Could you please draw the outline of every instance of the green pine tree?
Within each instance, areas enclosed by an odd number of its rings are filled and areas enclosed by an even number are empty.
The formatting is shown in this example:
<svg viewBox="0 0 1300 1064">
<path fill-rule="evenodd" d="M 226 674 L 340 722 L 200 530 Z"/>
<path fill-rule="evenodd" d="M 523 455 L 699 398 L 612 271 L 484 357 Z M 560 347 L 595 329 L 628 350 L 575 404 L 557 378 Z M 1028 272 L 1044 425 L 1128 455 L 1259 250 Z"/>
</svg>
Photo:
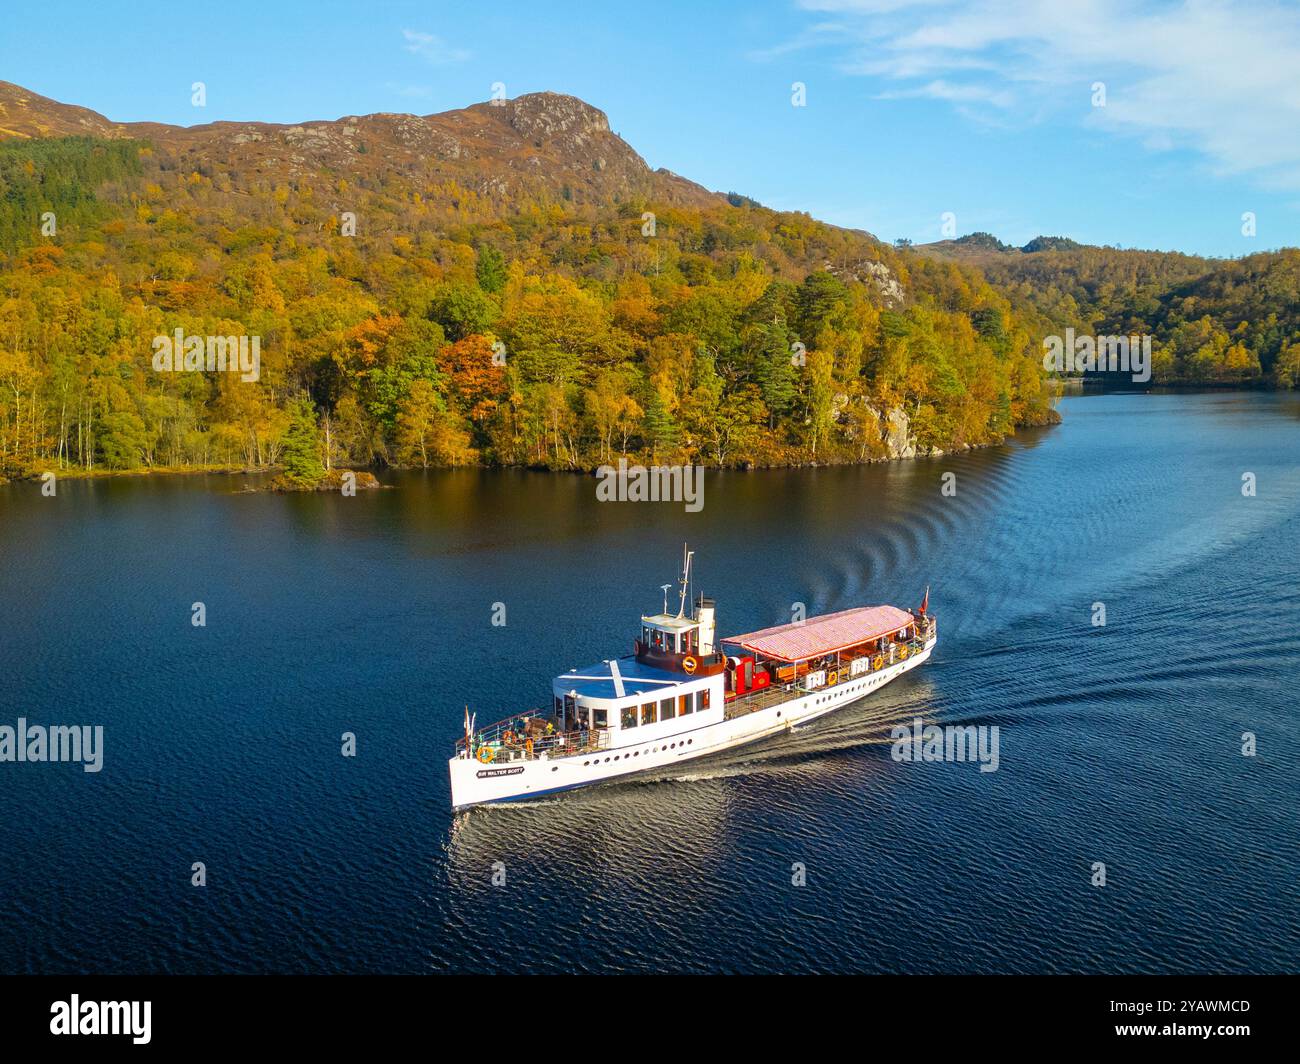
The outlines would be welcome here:
<svg viewBox="0 0 1300 1064">
<path fill-rule="evenodd" d="M 658 461 L 660 451 L 672 449 L 677 444 L 679 437 L 678 430 L 661 398 L 657 389 L 651 388 L 644 407 L 645 412 L 643 422 L 645 436 L 651 448 L 653 461 Z"/>
<path fill-rule="evenodd" d="M 505 259 L 501 252 L 491 245 L 483 244 L 478 249 L 476 269 L 476 278 L 481 289 L 486 292 L 494 294 L 499 292 L 504 288 L 507 278 L 507 271 Z"/>
<path fill-rule="evenodd" d="M 320 441 L 315 410 L 309 399 L 299 398 L 291 403 L 289 409 L 291 420 L 283 441 L 283 462 L 285 477 L 296 484 L 306 487 L 313 487 L 322 480 L 325 472 L 321 459 Z"/>
<path fill-rule="evenodd" d="M 796 385 L 796 371 L 793 360 L 793 354 L 784 324 L 776 324 L 767 328 L 757 367 L 757 375 L 763 398 L 771 414 L 769 427 L 775 427 L 776 419 L 787 413 L 793 406 L 797 396 Z"/>
</svg>

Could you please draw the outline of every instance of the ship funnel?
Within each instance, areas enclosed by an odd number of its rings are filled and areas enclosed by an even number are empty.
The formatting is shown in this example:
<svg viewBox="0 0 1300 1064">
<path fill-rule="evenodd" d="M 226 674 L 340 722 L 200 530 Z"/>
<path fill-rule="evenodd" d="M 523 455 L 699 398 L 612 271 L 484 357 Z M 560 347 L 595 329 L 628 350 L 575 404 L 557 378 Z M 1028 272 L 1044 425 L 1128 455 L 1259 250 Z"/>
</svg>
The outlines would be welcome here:
<svg viewBox="0 0 1300 1064">
<path fill-rule="evenodd" d="M 695 618 L 699 626 L 699 646 L 700 654 L 706 656 L 714 653 L 716 633 L 715 606 L 713 599 L 701 596 L 697 601 Z"/>
</svg>

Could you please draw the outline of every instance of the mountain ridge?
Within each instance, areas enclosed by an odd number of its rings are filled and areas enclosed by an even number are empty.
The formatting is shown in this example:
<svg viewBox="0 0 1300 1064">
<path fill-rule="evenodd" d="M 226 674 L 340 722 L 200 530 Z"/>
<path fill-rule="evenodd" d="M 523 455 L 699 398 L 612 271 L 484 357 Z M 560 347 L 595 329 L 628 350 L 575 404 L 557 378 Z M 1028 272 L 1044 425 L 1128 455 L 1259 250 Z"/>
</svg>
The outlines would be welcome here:
<svg viewBox="0 0 1300 1064">
<path fill-rule="evenodd" d="M 423 167 L 425 176 L 462 179 L 478 193 L 519 195 L 546 189 L 580 202 L 643 195 L 674 204 L 701 206 L 717 203 L 724 197 L 664 168 L 654 169 L 624 140 L 612 131 L 606 113 L 577 97 L 551 92 L 538 92 L 425 115 L 387 112 L 285 123 L 228 120 L 184 126 L 147 121 L 117 123 L 86 107 L 59 102 L 9 82 L 0 81 L 0 137 L 32 139 L 75 135 L 144 140 L 167 149 L 201 173 L 225 168 L 235 175 L 274 174 L 306 179 L 322 167 L 374 176 L 386 169 Z M 505 168 L 490 178 L 477 173 L 475 164 L 489 158 Z"/>
</svg>

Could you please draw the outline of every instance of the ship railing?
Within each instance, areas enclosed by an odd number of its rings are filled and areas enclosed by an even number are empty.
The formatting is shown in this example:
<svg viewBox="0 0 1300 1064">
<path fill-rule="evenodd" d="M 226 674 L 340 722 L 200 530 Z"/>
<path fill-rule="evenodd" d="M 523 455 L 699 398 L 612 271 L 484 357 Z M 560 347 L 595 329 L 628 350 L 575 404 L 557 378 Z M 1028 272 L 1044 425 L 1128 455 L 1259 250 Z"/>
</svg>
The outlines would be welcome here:
<svg viewBox="0 0 1300 1064">
<path fill-rule="evenodd" d="M 520 722 L 543 716 L 541 710 L 535 710 L 520 714 L 476 732 L 468 745 L 463 738 L 457 741 L 456 750 L 458 758 L 468 756 L 485 764 L 507 764 L 513 762 L 572 756 L 607 749 L 610 744 L 610 731 L 604 728 L 575 729 L 567 732 L 529 733 L 519 726 Z"/>
<path fill-rule="evenodd" d="M 513 733 L 522 730 L 517 726 L 530 720 L 541 717 L 542 709 L 532 709 L 516 713 L 509 717 L 478 729 L 472 738 L 476 744 L 478 741 L 495 742 L 501 742 L 507 732 Z M 466 743 L 465 737 L 457 741 L 457 749 L 464 750 Z"/>
</svg>

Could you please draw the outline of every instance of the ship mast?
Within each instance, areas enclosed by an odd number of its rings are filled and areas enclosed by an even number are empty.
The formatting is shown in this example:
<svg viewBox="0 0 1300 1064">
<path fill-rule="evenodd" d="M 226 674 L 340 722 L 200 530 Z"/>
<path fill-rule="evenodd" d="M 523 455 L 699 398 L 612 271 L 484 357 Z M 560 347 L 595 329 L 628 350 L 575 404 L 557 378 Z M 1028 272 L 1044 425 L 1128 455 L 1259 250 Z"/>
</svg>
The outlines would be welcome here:
<svg viewBox="0 0 1300 1064">
<path fill-rule="evenodd" d="M 691 562 L 694 552 L 687 549 L 687 545 L 683 544 L 684 557 L 682 574 L 680 580 L 681 587 L 679 611 L 677 615 L 679 619 L 685 615 L 685 605 L 687 600 Z"/>
</svg>

